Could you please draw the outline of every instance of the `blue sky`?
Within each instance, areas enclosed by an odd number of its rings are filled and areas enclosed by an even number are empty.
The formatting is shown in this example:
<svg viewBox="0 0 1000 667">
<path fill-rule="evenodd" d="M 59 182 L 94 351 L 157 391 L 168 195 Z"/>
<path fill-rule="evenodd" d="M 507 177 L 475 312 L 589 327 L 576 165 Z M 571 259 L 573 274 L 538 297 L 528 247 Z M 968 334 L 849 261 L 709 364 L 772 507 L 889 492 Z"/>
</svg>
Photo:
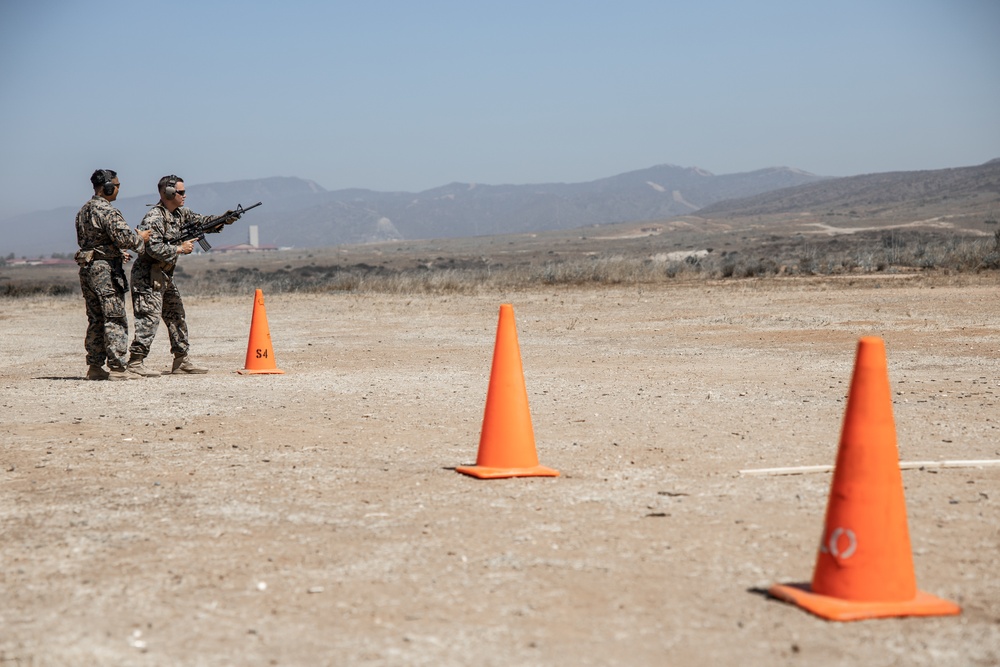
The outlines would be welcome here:
<svg viewBox="0 0 1000 667">
<path fill-rule="evenodd" d="M 1000 157 L 1000 2 L 990 0 L 689 1 L 401 1 L 165 2 L 134 1 L 108 4 L 51 0 L 4 1 L 0 7 L 0 175 L 9 187 L 0 199 L 0 219 L 19 213 L 81 203 L 90 195 L 89 173 L 97 167 L 119 170 L 124 197 L 152 192 L 160 175 L 178 172 L 191 184 L 274 176 L 299 176 L 330 189 L 421 190 L 456 181 L 496 184 L 586 181 L 664 163 L 698 167 L 721 174 L 782 165 L 830 176 L 967 166 Z"/>
</svg>

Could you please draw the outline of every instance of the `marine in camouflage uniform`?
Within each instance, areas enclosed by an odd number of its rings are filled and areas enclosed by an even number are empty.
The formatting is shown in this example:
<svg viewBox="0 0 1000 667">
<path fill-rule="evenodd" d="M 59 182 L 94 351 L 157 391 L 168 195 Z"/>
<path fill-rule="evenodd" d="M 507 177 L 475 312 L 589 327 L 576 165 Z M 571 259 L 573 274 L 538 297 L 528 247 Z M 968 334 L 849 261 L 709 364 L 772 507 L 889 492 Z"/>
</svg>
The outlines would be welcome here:
<svg viewBox="0 0 1000 667">
<path fill-rule="evenodd" d="M 184 206 L 185 193 L 183 179 L 172 175 L 163 177 L 158 186 L 161 199 L 143 218 L 138 228 L 142 230 L 150 230 L 152 236 L 133 266 L 131 273 L 132 302 L 135 320 L 135 332 L 130 348 L 131 355 L 129 365 L 130 370 L 145 375 L 156 371 L 146 371 L 143 362 L 148 355 L 161 317 L 166 327 L 174 360 L 171 373 L 205 373 L 209 370 L 196 364 L 188 357 L 189 347 L 188 328 L 181 294 L 172 280 L 179 255 L 192 253 L 193 241 L 176 244 L 170 243 L 167 239 L 177 238 L 185 226 L 192 223 L 199 224 L 213 217 L 196 214 Z"/>
<path fill-rule="evenodd" d="M 85 340 L 86 358 L 89 366 L 87 378 L 93 380 L 115 379 L 139 379 L 136 375 L 126 373 L 126 354 L 128 347 L 128 327 L 125 303 L 126 279 L 123 264 L 129 258 L 125 250 L 131 249 L 140 250 L 144 247 L 143 237 L 128 226 L 121 212 L 110 203 L 117 198 L 120 185 L 116 173 L 111 170 L 98 170 L 90 177 L 96 193 L 78 212 L 75 222 L 79 250 L 74 257 L 80 266 L 79 275 L 88 321 Z M 103 366 L 106 360 L 111 372 L 104 371 Z"/>
</svg>

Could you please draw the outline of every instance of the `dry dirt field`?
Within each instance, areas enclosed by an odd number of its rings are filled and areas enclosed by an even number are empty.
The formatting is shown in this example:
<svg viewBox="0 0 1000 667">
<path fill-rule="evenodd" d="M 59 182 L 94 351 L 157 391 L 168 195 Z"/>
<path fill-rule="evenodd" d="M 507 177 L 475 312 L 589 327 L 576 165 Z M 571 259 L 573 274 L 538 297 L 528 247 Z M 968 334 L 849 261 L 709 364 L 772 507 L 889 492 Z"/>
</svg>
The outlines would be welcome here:
<svg viewBox="0 0 1000 667">
<path fill-rule="evenodd" d="M 830 623 L 761 594 L 771 583 L 810 580 L 831 475 L 751 476 L 741 469 L 833 464 L 858 337 L 879 334 L 886 342 L 901 460 L 1000 459 L 1000 307 L 996 278 L 937 280 L 884 277 L 681 283 L 652 288 L 556 288 L 474 295 L 266 295 L 267 313 L 280 376 L 242 376 L 254 295 L 187 298 L 194 356 L 212 369 L 211 374 L 115 383 L 84 381 L 83 300 L 67 297 L 0 300 L 0 336 L 6 349 L 0 373 L 0 665 L 776 665 L 1000 665 L 1000 468 L 925 468 L 902 472 L 918 587 L 963 605 L 961 616 Z M 482 481 L 456 473 L 453 467 L 475 462 L 500 303 L 513 303 L 539 458 L 562 477 Z M 170 362 L 162 326 L 150 360 L 155 368 Z"/>
</svg>

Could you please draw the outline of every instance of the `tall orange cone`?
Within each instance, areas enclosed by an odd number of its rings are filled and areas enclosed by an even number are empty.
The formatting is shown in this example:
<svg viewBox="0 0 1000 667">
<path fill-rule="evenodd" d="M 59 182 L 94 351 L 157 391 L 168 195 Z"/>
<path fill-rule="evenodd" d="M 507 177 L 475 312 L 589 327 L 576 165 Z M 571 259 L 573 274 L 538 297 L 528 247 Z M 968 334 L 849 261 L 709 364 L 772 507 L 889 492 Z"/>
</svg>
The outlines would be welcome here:
<svg viewBox="0 0 1000 667">
<path fill-rule="evenodd" d="M 900 471 L 884 342 L 879 337 L 864 337 L 859 342 L 822 535 L 811 584 L 776 584 L 769 589 L 769 594 L 829 620 L 848 621 L 881 617 L 954 615 L 961 612 L 958 605 L 917 590 L 908 531 L 902 476 Z"/>
<path fill-rule="evenodd" d="M 558 471 L 540 465 L 537 455 L 515 325 L 512 304 L 503 304 L 500 308 L 495 347 L 476 465 L 456 467 L 456 471 L 482 479 L 531 476 L 559 476 Z"/>
<path fill-rule="evenodd" d="M 271 340 L 262 290 L 256 289 L 245 365 L 245 369 L 237 371 L 241 374 L 284 374 L 283 370 L 277 369 Z"/>
</svg>

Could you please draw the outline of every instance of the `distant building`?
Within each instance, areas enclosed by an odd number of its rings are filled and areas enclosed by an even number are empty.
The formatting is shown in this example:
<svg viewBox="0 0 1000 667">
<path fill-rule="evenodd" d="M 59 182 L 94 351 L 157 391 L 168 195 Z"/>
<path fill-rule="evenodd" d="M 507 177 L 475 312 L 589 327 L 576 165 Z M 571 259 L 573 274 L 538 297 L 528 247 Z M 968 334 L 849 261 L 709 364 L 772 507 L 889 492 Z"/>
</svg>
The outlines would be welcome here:
<svg viewBox="0 0 1000 667">
<path fill-rule="evenodd" d="M 38 258 L 34 259 L 19 258 L 4 260 L 7 266 L 52 266 L 75 265 L 75 260 L 71 259 Z"/>
<path fill-rule="evenodd" d="M 238 252 L 248 253 L 274 251 L 278 250 L 278 247 L 274 245 L 259 245 L 255 246 L 247 243 L 239 244 L 227 246 L 221 246 L 213 247 L 211 252 L 216 253 L 240 253 Z"/>
<path fill-rule="evenodd" d="M 237 253 L 242 252 L 247 253 L 279 250 L 278 247 L 273 245 L 260 245 L 259 240 L 259 229 L 257 225 L 251 225 L 249 228 L 249 243 L 226 246 L 221 246 L 212 248 L 212 252 L 225 253 Z"/>
</svg>

